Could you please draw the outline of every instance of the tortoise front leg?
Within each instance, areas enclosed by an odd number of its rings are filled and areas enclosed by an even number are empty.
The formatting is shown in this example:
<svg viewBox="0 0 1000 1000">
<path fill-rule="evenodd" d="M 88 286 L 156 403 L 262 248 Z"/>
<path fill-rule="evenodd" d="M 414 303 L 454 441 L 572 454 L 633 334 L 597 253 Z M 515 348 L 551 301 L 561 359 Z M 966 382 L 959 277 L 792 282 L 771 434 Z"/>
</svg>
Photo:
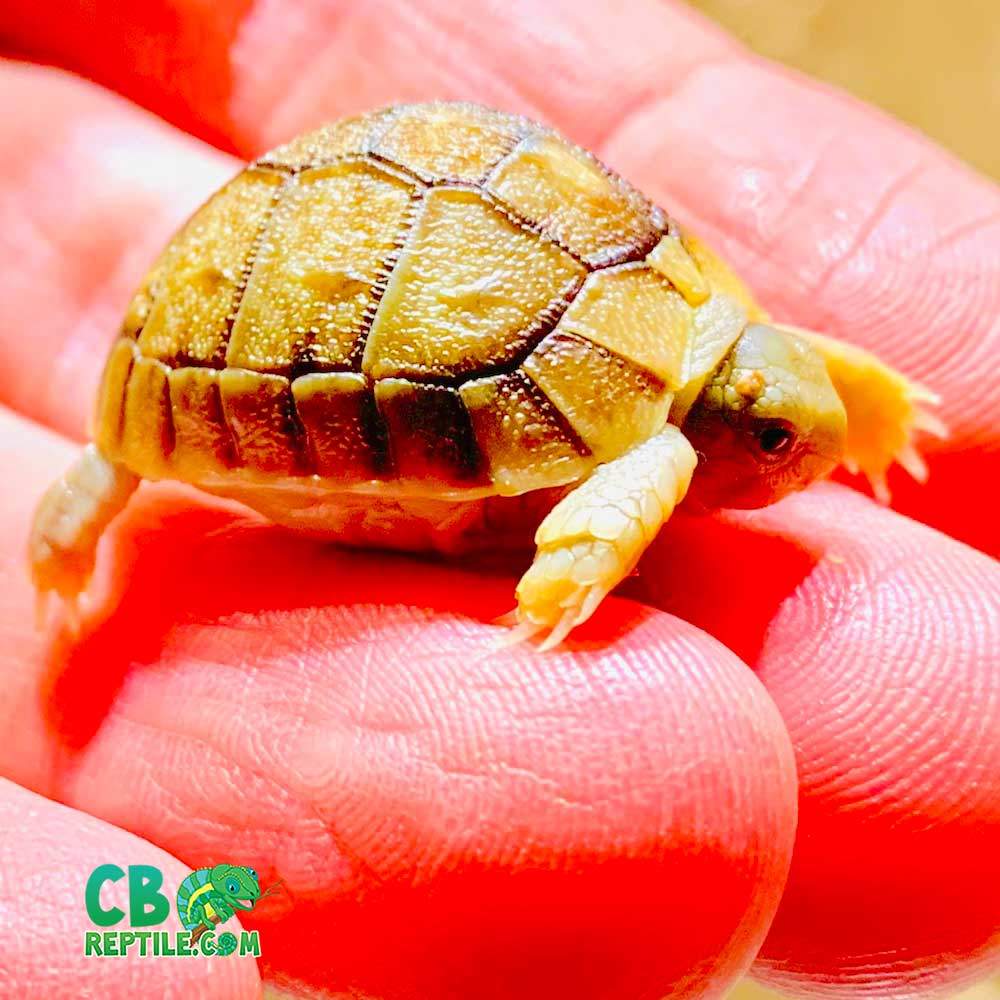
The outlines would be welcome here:
<svg viewBox="0 0 1000 1000">
<path fill-rule="evenodd" d="M 93 570 L 97 543 L 108 524 L 122 510 L 140 481 L 127 469 L 106 459 L 92 443 L 86 447 L 77 462 L 46 491 L 37 508 L 29 540 L 29 562 L 32 579 L 40 597 L 54 590 L 72 606 L 89 581 Z"/>
<path fill-rule="evenodd" d="M 591 476 L 554 506 L 536 533 L 537 552 L 533 563 L 517 587 L 519 634 L 529 634 L 546 629 L 551 630 L 540 648 L 547 649 L 559 644 L 572 629 L 589 618 L 605 596 L 629 573 L 687 491 L 697 461 L 694 450 L 677 427 L 669 424 L 663 431 L 614 460 L 597 468 Z"/>
</svg>

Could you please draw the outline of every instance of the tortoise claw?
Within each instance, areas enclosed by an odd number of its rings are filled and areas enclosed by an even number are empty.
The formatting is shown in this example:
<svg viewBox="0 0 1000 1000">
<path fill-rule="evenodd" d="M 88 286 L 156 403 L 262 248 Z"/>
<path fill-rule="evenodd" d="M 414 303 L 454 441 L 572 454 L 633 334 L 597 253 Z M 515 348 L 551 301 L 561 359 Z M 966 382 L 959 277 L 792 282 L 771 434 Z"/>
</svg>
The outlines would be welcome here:
<svg viewBox="0 0 1000 1000">
<path fill-rule="evenodd" d="M 559 646 L 577 624 L 578 611 L 574 606 L 566 610 L 548 634 L 538 646 L 539 652 L 546 652 Z"/>
<path fill-rule="evenodd" d="M 949 430 L 946 424 L 935 414 L 928 410 L 918 406 L 915 411 L 912 424 L 914 429 L 922 431 L 943 440 L 949 438 Z M 935 394 L 927 393 L 922 397 L 915 394 L 915 399 L 935 405 L 940 400 Z"/>
<path fill-rule="evenodd" d="M 917 450 L 910 444 L 906 444 L 895 457 L 897 462 L 916 482 L 925 483 L 930 475 L 926 462 Z"/>
<path fill-rule="evenodd" d="M 526 620 L 521 620 L 515 625 L 509 628 L 498 637 L 492 648 L 496 650 L 508 649 L 528 641 L 544 630 L 546 626 Z M 516 615 L 516 611 L 511 613 Z"/>
</svg>

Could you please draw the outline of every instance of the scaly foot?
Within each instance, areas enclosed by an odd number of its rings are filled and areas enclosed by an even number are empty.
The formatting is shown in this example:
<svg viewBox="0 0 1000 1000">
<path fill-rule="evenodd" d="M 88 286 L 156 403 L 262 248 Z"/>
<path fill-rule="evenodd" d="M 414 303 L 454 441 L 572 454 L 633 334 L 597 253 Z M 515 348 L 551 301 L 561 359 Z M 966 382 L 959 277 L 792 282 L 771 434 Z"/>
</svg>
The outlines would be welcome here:
<svg viewBox="0 0 1000 1000">
<path fill-rule="evenodd" d="M 534 538 L 538 547 L 534 562 L 517 587 L 519 625 L 514 629 L 514 641 L 547 631 L 541 649 L 548 649 L 560 644 L 573 628 L 588 620 L 604 598 L 628 574 L 686 492 L 697 460 L 694 451 L 678 428 L 668 425 L 663 431 L 613 461 L 597 468 L 592 476 L 561 500 L 544 519 Z"/>
</svg>

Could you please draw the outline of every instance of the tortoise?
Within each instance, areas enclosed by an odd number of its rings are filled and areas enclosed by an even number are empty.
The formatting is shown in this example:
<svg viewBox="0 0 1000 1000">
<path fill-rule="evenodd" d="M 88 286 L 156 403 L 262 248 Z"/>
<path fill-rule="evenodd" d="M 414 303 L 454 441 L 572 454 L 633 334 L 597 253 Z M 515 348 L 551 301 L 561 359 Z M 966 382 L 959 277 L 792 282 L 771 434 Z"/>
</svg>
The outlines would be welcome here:
<svg viewBox="0 0 1000 1000">
<path fill-rule="evenodd" d="M 935 397 L 863 350 L 771 321 L 738 277 L 697 238 L 593 155 L 531 120 L 468 103 L 436 102 L 388 107 L 322 127 L 263 155 L 206 202 L 169 243 L 128 306 L 99 388 L 91 445 L 40 502 L 30 540 L 30 566 L 39 595 L 54 591 L 71 603 L 89 584 L 98 538 L 142 480 L 175 479 L 242 502 L 282 525 L 356 545 L 459 554 L 508 547 L 533 537 L 538 552 L 517 588 L 517 637 L 540 631 L 545 647 L 560 643 L 628 573 L 686 493 L 695 508 L 762 507 L 828 473 L 840 462 L 868 474 L 879 497 L 886 500 L 885 472 L 895 460 L 920 480 L 927 470 L 913 444 L 917 432 L 944 429 L 929 410 Z"/>
</svg>

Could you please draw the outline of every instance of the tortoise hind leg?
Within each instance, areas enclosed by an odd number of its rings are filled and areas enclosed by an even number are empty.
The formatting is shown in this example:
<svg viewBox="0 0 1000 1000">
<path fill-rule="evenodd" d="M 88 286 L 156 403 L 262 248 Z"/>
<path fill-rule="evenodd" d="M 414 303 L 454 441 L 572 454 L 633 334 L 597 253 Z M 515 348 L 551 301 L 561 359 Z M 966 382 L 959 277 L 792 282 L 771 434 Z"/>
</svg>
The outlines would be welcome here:
<svg viewBox="0 0 1000 1000">
<path fill-rule="evenodd" d="M 587 620 L 605 597 L 628 574 L 687 491 L 696 462 L 694 450 L 676 426 L 668 425 L 663 431 L 614 460 L 598 467 L 591 476 L 554 506 L 534 536 L 538 547 L 535 559 L 517 587 L 519 625 L 513 634 L 521 638 L 547 629 L 549 633 L 540 647 L 546 649 L 558 645 L 573 628 Z"/>
<path fill-rule="evenodd" d="M 80 593 L 86 588 L 93 571 L 97 544 L 107 525 L 125 506 L 138 484 L 139 479 L 123 466 L 108 461 L 92 443 L 86 447 L 78 460 L 44 494 L 37 508 L 29 540 L 29 564 L 32 580 L 41 600 L 53 590 L 72 607 Z"/>
<path fill-rule="evenodd" d="M 886 479 L 889 469 L 895 461 L 920 483 L 927 479 L 927 467 L 915 444 L 916 433 L 923 431 L 939 437 L 947 436 L 947 426 L 929 409 L 940 401 L 929 389 L 911 381 L 867 351 L 808 330 L 784 325 L 779 327 L 804 338 L 822 355 L 832 382 L 847 411 L 848 435 L 843 464 L 852 474 L 860 472 L 866 476 L 878 501 L 887 505 L 891 498 Z"/>
</svg>

